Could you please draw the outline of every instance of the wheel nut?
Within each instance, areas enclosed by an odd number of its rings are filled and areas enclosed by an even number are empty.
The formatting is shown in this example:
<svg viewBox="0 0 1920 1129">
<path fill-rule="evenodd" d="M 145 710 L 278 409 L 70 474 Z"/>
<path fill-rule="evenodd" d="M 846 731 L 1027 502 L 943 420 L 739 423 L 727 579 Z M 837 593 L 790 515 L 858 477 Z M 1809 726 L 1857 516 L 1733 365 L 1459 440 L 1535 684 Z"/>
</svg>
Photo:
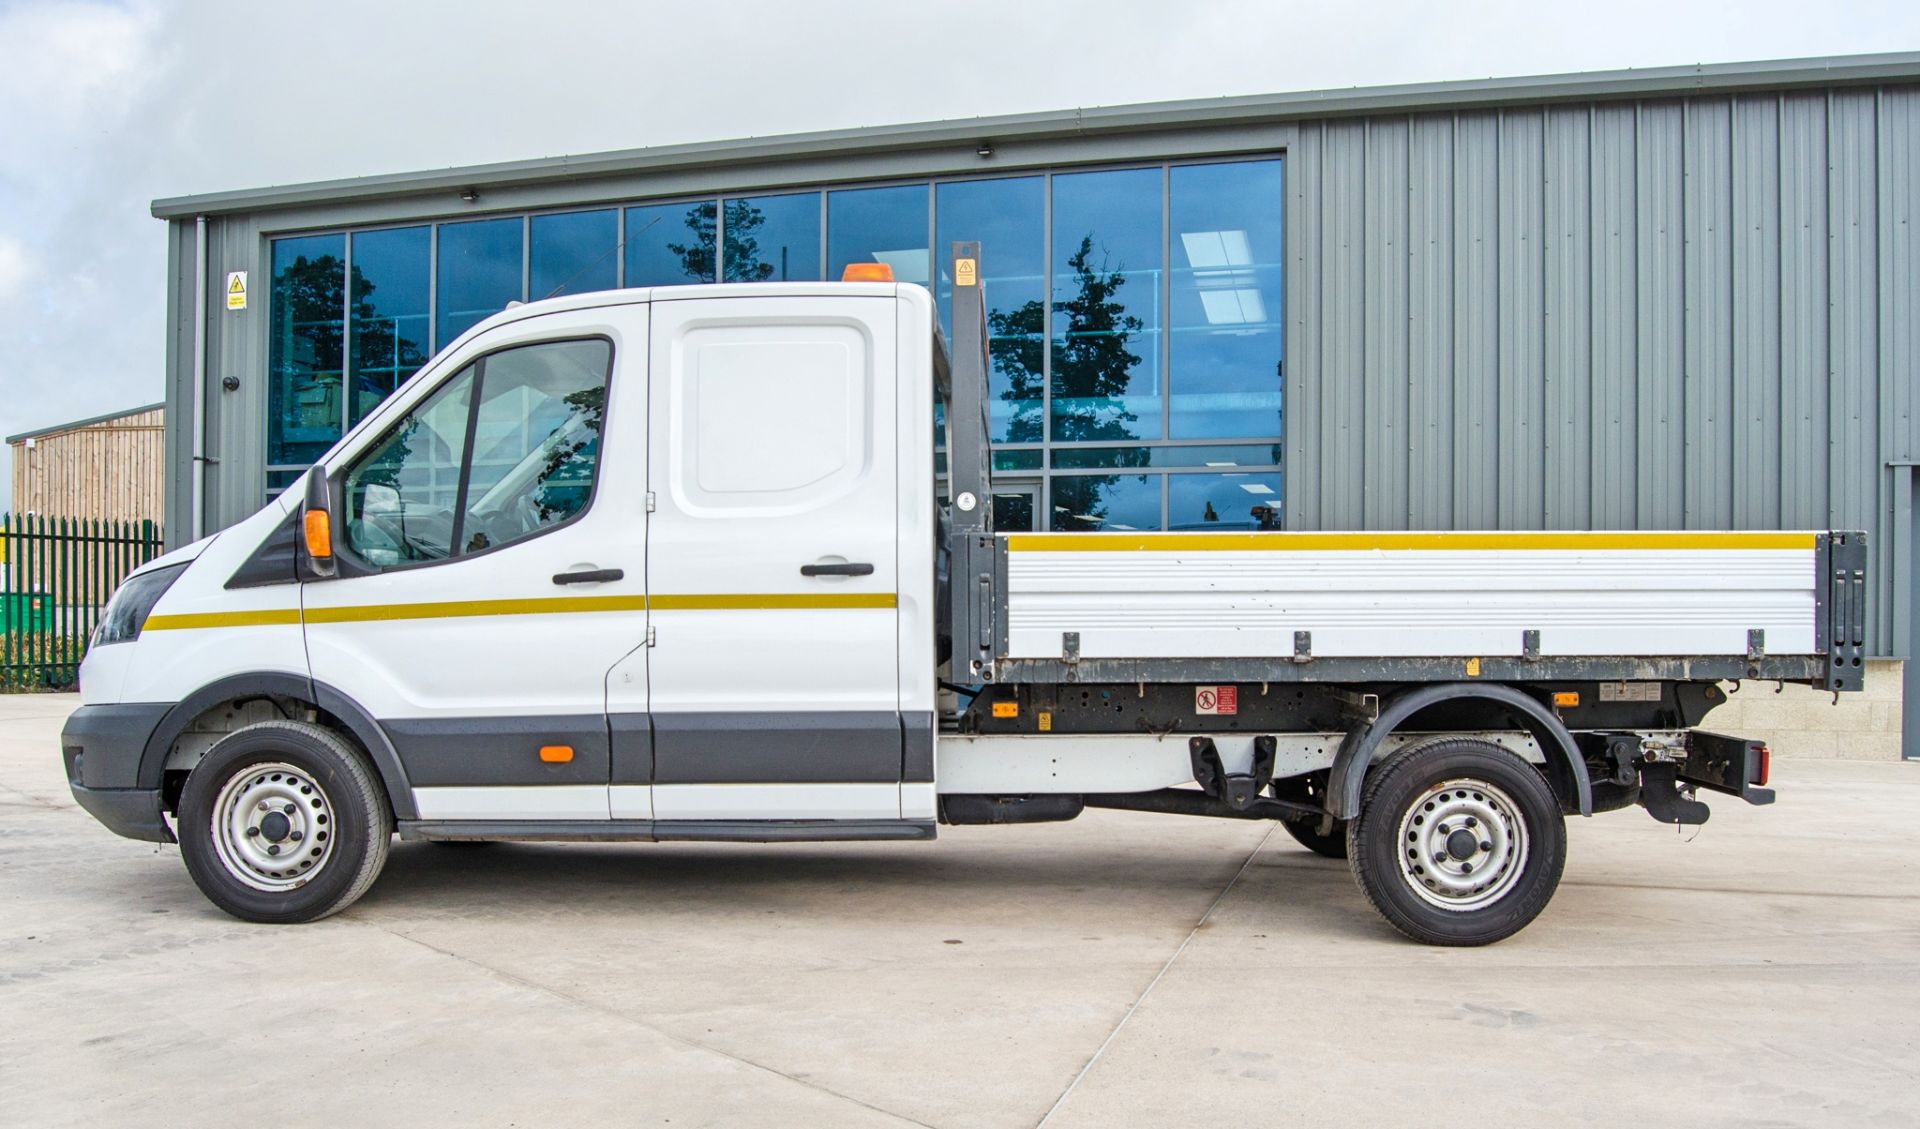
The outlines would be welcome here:
<svg viewBox="0 0 1920 1129">
<path fill-rule="evenodd" d="M 1445 822 L 1438 824 L 1436 829 L 1439 834 L 1444 835 L 1448 834 L 1450 830 L 1449 826 Z"/>
<path fill-rule="evenodd" d="M 249 837 L 256 837 L 261 834 L 259 826 L 251 826 L 246 829 L 246 835 Z"/>
<path fill-rule="evenodd" d="M 1471 873 L 1473 868 L 1471 863 L 1463 862 L 1461 865 L 1462 874 Z"/>
<path fill-rule="evenodd" d="M 1443 851 L 1438 851 L 1434 853 L 1433 860 L 1436 864 L 1446 862 L 1448 857 L 1447 853 Z"/>
<path fill-rule="evenodd" d="M 1464 824 L 1466 827 L 1471 828 L 1477 826 L 1477 820 L 1473 817 L 1470 816 L 1465 819 Z"/>
<path fill-rule="evenodd" d="M 1490 841 L 1482 840 L 1479 845 L 1481 852 L 1491 852 L 1493 845 Z"/>
<path fill-rule="evenodd" d="M 270 844 L 268 847 L 268 854 L 277 856 L 280 852 L 280 847 L 276 844 Z"/>
<path fill-rule="evenodd" d="M 293 841 L 297 842 L 302 840 L 303 834 L 297 830 L 290 833 L 289 838 Z M 1491 849 L 1487 847 L 1483 849 Z"/>
</svg>

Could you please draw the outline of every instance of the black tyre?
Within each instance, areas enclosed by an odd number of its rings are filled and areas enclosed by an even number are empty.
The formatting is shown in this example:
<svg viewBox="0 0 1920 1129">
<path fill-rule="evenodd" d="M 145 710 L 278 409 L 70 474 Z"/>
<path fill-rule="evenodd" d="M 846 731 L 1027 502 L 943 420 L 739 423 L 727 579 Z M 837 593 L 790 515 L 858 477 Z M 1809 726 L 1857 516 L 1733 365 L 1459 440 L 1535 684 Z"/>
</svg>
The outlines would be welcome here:
<svg viewBox="0 0 1920 1129">
<path fill-rule="evenodd" d="M 1330 859 L 1348 859 L 1348 835 L 1346 821 L 1336 820 L 1332 832 L 1322 835 L 1317 821 L 1298 822 L 1284 819 L 1283 826 L 1298 843 L 1317 854 Z"/>
<path fill-rule="evenodd" d="M 383 788 L 361 754 L 332 731 L 306 722 L 268 721 L 240 729 L 219 741 L 190 773 L 181 796 L 176 822 L 183 859 L 196 885 L 218 907 L 243 921 L 296 924 L 321 919 L 349 906 L 371 886 L 385 863 L 394 825 Z"/>
<path fill-rule="evenodd" d="M 1491 742 L 1449 737 L 1409 748 L 1374 770 L 1367 781 L 1361 813 L 1348 829 L 1349 860 L 1357 882 L 1373 906 L 1402 934 L 1428 944 L 1455 946 L 1483 945 L 1502 940 L 1529 924 L 1544 908 L 1557 888 L 1565 862 L 1566 836 L 1561 809 L 1540 770 Z"/>
</svg>

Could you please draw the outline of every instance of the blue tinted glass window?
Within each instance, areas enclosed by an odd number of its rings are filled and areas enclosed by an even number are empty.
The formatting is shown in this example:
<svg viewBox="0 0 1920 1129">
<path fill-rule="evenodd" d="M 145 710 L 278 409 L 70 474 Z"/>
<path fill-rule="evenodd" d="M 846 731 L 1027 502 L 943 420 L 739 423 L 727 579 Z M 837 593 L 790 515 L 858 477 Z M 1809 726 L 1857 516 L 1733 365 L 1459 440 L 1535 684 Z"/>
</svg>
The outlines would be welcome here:
<svg viewBox="0 0 1920 1129">
<path fill-rule="evenodd" d="M 352 237 L 350 407 L 352 422 L 357 422 L 430 358 L 430 232 L 426 226 L 355 233 Z"/>
<path fill-rule="evenodd" d="M 1171 170 L 1169 210 L 1172 263 L 1170 315 L 1170 432 L 1174 438 L 1236 437 L 1281 434 L 1283 190 L 1281 161 L 1265 161 L 1176 167 Z"/>
<path fill-rule="evenodd" d="M 1253 473 L 1219 474 L 1177 474 L 1168 476 L 1169 510 L 1169 528 L 1175 530 L 1273 530 L 1281 528 L 1281 474 L 1276 471 Z"/>
<path fill-rule="evenodd" d="M 523 220 L 518 217 L 440 225 L 439 234 L 437 342 L 444 346 L 483 319 L 505 308 L 510 301 L 522 300 Z"/>
<path fill-rule="evenodd" d="M 537 215 L 530 220 L 529 277 L 529 300 L 535 300 L 562 295 L 612 289 L 617 286 L 617 215 L 613 210 Z"/>
<path fill-rule="evenodd" d="M 924 185 L 839 191 L 828 194 L 828 279 L 839 279 L 847 264 L 880 262 L 890 267 L 897 282 L 929 284 L 928 225 L 929 189 Z"/>
<path fill-rule="evenodd" d="M 1044 181 L 1038 177 L 943 183 L 936 188 L 936 254 L 940 267 L 938 294 L 944 332 L 951 333 L 951 280 L 946 274 L 951 242 L 979 241 L 990 333 L 990 437 L 993 442 L 1040 442 L 1043 437 L 1042 405 L 1045 330 L 1044 223 Z"/>
<path fill-rule="evenodd" d="M 1053 179 L 1051 374 L 1051 437 L 1056 441 L 1154 439 L 1162 436 L 1159 371 L 1160 291 L 1162 260 L 1161 169 L 1066 174 Z"/>
<path fill-rule="evenodd" d="M 1055 447 L 1052 452 L 1052 465 L 1058 468 L 1165 467 L 1269 467 L 1278 465 L 1281 453 L 1280 444 L 1265 445 L 1116 447 Z"/>
<path fill-rule="evenodd" d="M 1057 475 L 1050 479 L 1051 511 L 1050 528 L 1055 531 L 1077 532 L 1160 530 L 1161 526 L 1161 484 L 1164 474 L 1111 475 Z"/>
<path fill-rule="evenodd" d="M 723 257 L 724 281 L 811 281 L 820 279 L 821 237 L 820 194 L 814 193 L 726 200 L 723 209 L 725 252 Z"/>
<path fill-rule="evenodd" d="M 344 415 L 342 398 L 345 297 L 345 236 L 337 234 L 274 240 L 270 304 L 268 463 L 305 465 L 314 461 L 341 436 Z"/>
<path fill-rule="evenodd" d="M 626 286 L 639 287 L 709 283 L 715 281 L 715 232 L 717 209 L 713 201 L 630 207 L 626 213 Z"/>
</svg>

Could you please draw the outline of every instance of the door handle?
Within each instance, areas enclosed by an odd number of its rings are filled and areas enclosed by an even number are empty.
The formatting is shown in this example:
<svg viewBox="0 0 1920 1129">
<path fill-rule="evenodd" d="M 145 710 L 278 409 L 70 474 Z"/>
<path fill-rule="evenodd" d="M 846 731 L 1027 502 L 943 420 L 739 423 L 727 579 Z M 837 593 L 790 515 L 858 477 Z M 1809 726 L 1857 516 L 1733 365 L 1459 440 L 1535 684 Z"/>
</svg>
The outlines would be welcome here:
<svg viewBox="0 0 1920 1129">
<path fill-rule="evenodd" d="M 625 577 L 622 569 L 595 569 L 555 574 L 552 578 L 554 584 L 563 585 L 617 581 Z"/>
<path fill-rule="evenodd" d="M 874 566 L 870 563 L 837 563 L 833 564 L 809 564 L 801 566 L 800 573 L 806 577 L 833 576 L 866 576 L 874 573 Z"/>
</svg>

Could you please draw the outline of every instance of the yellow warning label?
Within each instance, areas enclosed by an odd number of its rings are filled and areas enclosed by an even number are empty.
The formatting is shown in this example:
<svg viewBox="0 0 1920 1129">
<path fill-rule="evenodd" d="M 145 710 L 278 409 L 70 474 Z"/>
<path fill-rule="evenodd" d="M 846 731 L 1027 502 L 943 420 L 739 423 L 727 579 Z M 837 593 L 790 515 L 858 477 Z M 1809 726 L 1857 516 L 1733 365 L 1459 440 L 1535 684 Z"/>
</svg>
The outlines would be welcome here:
<svg viewBox="0 0 1920 1129">
<path fill-rule="evenodd" d="M 971 287 L 977 285 L 977 260 L 972 258 L 957 258 L 955 262 L 955 285 L 961 287 Z"/>
<path fill-rule="evenodd" d="M 1018 716 L 1019 707 L 1017 701 L 997 701 L 992 704 L 992 715 L 996 718 L 1012 718 Z"/>
<path fill-rule="evenodd" d="M 231 311 L 247 309 L 247 274 L 243 270 L 227 273 L 226 296 L 226 308 Z"/>
<path fill-rule="evenodd" d="M 1047 711 L 1042 711 L 1037 714 L 1037 727 L 1040 732 L 1048 732 L 1052 731 L 1052 713 Z"/>
<path fill-rule="evenodd" d="M 1465 673 L 1467 677 L 1479 677 L 1481 672 L 1481 664 L 1479 658 L 1475 657 L 1466 660 L 1465 665 Z"/>
</svg>

